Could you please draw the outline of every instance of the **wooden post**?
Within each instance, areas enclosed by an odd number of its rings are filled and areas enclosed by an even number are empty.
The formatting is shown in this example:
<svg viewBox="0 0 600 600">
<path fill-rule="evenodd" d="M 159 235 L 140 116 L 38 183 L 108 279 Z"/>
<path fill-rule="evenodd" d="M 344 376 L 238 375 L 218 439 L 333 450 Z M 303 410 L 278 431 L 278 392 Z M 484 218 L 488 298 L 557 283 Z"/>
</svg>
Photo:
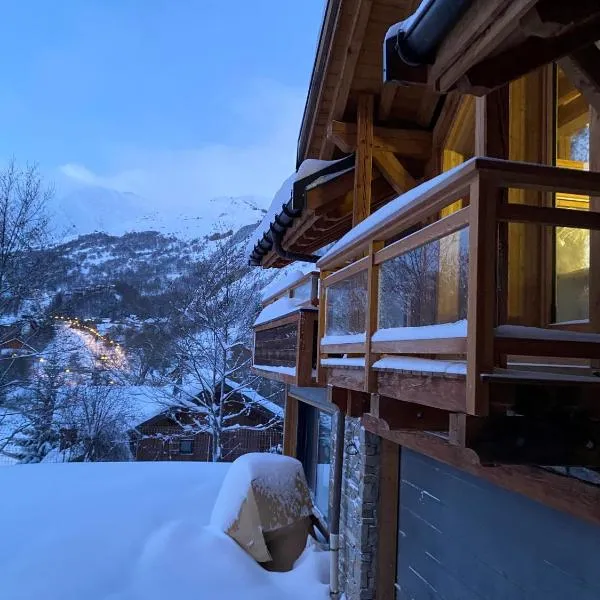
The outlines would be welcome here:
<svg viewBox="0 0 600 600">
<path fill-rule="evenodd" d="M 294 457 L 296 456 L 297 440 L 298 410 L 298 400 L 288 393 L 288 386 L 286 386 L 285 403 L 284 433 L 283 448 L 284 455 Z"/>
<path fill-rule="evenodd" d="M 383 247 L 383 242 L 379 242 L 373 241 L 369 247 L 369 257 L 367 297 L 365 332 L 365 373 L 364 390 L 367 392 L 377 392 L 376 374 L 372 368 L 373 363 L 377 360 L 377 355 L 373 354 L 372 349 L 372 343 L 371 339 L 378 326 L 379 275 L 380 271 L 380 266 L 374 263 L 375 253 Z"/>
<path fill-rule="evenodd" d="M 357 120 L 357 129 L 355 175 L 353 207 L 353 227 L 368 217 L 370 213 L 373 154 L 373 114 L 374 100 L 372 95 L 364 94 L 358 97 Z"/>
<path fill-rule="evenodd" d="M 314 334 L 314 316 L 312 311 L 301 311 L 299 316 L 297 328 L 296 365 L 296 384 L 300 387 L 310 386 L 312 382 L 312 357 Z"/>
<path fill-rule="evenodd" d="M 466 400 L 466 413 L 474 415 L 486 415 L 488 411 L 488 385 L 481 380 L 481 374 L 493 371 L 494 361 L 494 329 L 496 317 L 496 274 L 497 228 L 496 218 L 497 206 L 494 186 L 478 175 L 470 187 L 469 252 L 469 264 L 467 355 Z"/>
<path fill-rule="evenodd" d="M 600 231 L 592 230 L 590 234 L 589 288 L 589 318 L 591 331 L 596 332 L 600 332 L 600 279 L 598 275 L 600 272 Z M 590 170 L 595 171 L 600 171 L 600 112 L 592 108 L 590 111 L 590 131 L 589 162 Z M 590 210 L 600 212 L 600 197 L 590 197 Z"/>
<path fill-rule="evenodd" d="M 509 153 L 509 86 L 506 85 L 491 92 L 483 97 L 476 98 L 475 141 L 475 154 L 479 156 L 486 156 L 495 158 L 508 159 Z M 497 269 L 497 282 L 495 294 L 497 311 L 496 318 L 496 324 L 506 324 L 508 320 L 508 288 L 509 266 L 508 253 L 509 231 L 508 223 L 500 223 L 497 228 L 498 242 Z M 501 188 L 497 188 L 497 197 L 489 197 L 489 202 L 508 203 L 508 190 Z M 499 366 L 506 367 L 507 356 L 497 356 Z"/>
<path fill-rule="evenodd" d="M 326 312 L 327 308 L 326 303 L 326 292 L 325 287 L 323 284 L 323 280 L 331 273 L 327 271 L 321 271 L 319 277 L 320 277 L 319 288 L 319 302 L 318 319 L 317 352 L 317 382 L 321 385 L 326 385 L 326 381 L 322 371 L 321 362 L 321 348 L 320 350 L 321 341 L 325 334 L 326 328 Z"/>
</svg>

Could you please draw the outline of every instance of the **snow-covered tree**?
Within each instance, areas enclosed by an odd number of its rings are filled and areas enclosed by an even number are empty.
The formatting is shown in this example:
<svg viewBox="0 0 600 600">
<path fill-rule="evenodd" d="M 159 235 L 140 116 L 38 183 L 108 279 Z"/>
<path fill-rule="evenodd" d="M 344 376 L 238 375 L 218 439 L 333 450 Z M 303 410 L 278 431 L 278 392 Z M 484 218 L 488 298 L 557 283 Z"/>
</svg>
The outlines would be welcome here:
<svg viewBox="0 0 600 600">
<path fill-rule="evenodd" d="M 243 248 L 224 235 L 217 239 L 212 248 L 198 263 L 194 276 L 189 278 L 186 288 L 181 291 L 179 304 L 174 312 L 174 340 L 172 344 L 172 363 L 174 367 L 170 375 L 173 393 L 165 397 L 165 405 L 173 409 L 173 414 L 184 413 L 188 421 L 191 417 L 194 432 L 206 432 L 211 436 L 213 461 L 218 461 L 222 458 L 224 432 L 242 429 L 265 430 L 281 422 L 275 417 L 260 425 L 241 426 L 239 420 L 259 404 L 256 395 L 241 393 L 253 389 L 258 381 L 250 372 L 251 354 L 251 327 L 259 309 L 259 292 L 263 284 L 259 273 L 248 268 Z"/>
</svg>

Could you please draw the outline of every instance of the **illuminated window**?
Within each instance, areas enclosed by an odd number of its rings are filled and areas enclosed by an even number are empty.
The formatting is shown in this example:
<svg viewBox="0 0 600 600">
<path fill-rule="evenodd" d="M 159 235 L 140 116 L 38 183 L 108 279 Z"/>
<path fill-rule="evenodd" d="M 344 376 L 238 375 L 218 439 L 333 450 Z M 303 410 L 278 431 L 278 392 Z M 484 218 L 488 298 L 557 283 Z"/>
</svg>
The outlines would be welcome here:
<svg viewBox="0 0 600 600">
<path fill-rule="evenodd" d="M 561 322 L 587 319 L 589 315 L 589 230 L 557 227 L 555 237 L 555 299 L 556 321 Z M 589 170 L 589 106 L 581 94 L 571 83 L 562 71 L 558 68 L 556 82 L 556 97 L 557 101 L 555 138 L 556 144 L 556 166 L 585 170 Z M 589 210 L 589 197 L 579 195 L 558 193 L 555 198 L 555 205 L 561 208 Z"/>
</svg>

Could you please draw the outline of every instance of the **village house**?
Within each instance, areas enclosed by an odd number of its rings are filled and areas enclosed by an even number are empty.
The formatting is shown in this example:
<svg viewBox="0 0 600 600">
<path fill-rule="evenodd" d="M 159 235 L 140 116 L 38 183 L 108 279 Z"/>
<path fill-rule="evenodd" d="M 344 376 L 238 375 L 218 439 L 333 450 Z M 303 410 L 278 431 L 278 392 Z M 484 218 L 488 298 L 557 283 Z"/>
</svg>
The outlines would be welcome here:
<svg viewBox="0 0 600 600">
<path fill-rule="evenodd" d="M 600 215 L 600 4 L 595 0 L 486 0 L 328 0 L 299 136 L 296 173 L 286 180 L 248 246 L 249 263 L 261 268 L 284 268 L 290 274 L 263 294 L 263 309 L 255 325 L 254 372 L 286 385 L 284 452 L 301 460 L 333 552 L 333 590 L 349 600 L 431 598 L 462 600 L 474 598 L 591 599 L 600 597 L 600 378 Z"/>
<path fill-rule="evenodd" d="M 167 407 L 164 397 L 156 398 L 152 388 L 141 388 L 136 395 L 135 404 L 139 416 L 129 432 L 131 451 L 135 461 L 201 461 L 208 462 L 213 460 L 212 434 L 209 430 L 207 411 L 200 406 L 190 409 Z M 284 409 L 273 401 L 262 396 L 257 391 L 226 379 L 223 392 L 227 395 L 226 407 L 222 416 L 227 420 L 221 436 L 221 461 L 231 462 L 240 456 L 249 452 L 282 452 Z"/>
</svg>

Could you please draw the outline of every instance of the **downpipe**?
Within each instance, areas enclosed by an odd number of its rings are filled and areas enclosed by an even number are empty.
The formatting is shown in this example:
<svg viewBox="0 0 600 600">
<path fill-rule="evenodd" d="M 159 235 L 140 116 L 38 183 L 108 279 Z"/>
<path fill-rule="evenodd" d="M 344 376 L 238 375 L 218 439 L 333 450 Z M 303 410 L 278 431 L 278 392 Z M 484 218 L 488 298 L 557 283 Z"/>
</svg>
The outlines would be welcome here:
<svg viewBox="0 0 600 600">
<path fill-rule="evenodd" d="M 329 541 L 330 557 L 330 594 L 332 598 L 338 598 L 340 593 L 339 582 L 339 563 L 340 537 L 339 533 L 340 525 L 341 492 L 343 469 L 344 439 L 345 433 L 345 413 L 338 408 L 336 424 L 336 432 L 334 452 L 334 467 L 330 529 Z"/>
</svg>

